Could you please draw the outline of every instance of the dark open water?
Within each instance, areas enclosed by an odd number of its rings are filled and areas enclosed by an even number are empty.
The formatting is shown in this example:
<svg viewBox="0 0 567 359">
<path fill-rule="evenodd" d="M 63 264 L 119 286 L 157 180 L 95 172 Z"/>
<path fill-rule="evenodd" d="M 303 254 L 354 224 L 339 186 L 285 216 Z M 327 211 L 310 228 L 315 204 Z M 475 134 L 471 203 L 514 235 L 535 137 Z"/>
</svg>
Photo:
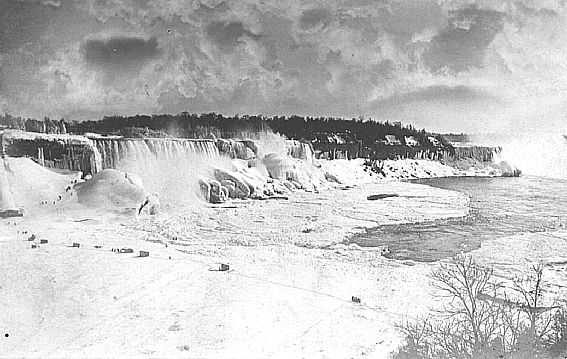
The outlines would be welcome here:
<svg viewBox="0 0 567 359">
<path fill-rule="evenodd" d="M 396 259 L 409 259 L 417 261 L 434 261 L 478 248 L 484 240 L 502 237 L 524 232 L 550 231 L 565 227 L 567 223 L 567 180 L 535 177 L 503 178 L 494 178 L 456 177 L 419 180 L 413 182 L 465 193 L 471 198 L 471 214 L 464 218 L 442 220 L 425 223 L 400 225 L 387 225 L 369 229 L 364 233 L 352 237 L 348 241 L 364 246 L 387 246 L 391 252 L 385 256 Z"/>
</svg>

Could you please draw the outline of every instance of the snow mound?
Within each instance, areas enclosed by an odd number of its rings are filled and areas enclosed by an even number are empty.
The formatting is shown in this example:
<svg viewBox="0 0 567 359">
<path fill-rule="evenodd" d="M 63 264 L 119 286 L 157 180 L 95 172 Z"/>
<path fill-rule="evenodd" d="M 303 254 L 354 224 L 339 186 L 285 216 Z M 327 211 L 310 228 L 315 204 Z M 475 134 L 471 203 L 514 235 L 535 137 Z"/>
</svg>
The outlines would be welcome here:
<svg viewBox="0 0 567 359">
<path fill-rule="evenodd" d="M 70 184 L 72 180 L 77 180 L 81 177 L 79 172 L 74 172 L 67 174 L 58 173 L 45 168 L 28 158 L 5 158 L 2 170 L 5 175 L 7 186 L 3 183 L 3 192 L 2 201 L 13 202 L 6 205 L 11 206 L 24 207 L 26 210 L 37 206 L 43 201 L 54 201 L 58 199 L 61 194 L 65 193 L 65 188 Z"/>
<path fill-rule="evenodd" d="M 138 207 L 146 201 L 148 194 L 143 185 L 141 178 L 133 174 L 112 169 L 106 169 L 93 175 L 92 178 L 83 183 L 73 186 L 77 193 L 79 203 L 91 206 L 103 206 L 108 205 L 122 207 Z"/>
</svg>

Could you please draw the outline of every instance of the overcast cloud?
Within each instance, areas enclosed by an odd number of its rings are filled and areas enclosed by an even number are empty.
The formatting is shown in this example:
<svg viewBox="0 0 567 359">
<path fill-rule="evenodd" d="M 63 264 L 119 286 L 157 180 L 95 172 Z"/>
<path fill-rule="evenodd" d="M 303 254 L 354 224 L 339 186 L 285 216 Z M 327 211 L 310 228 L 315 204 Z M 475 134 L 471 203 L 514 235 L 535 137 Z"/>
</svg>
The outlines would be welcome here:
<svg viewBox="0 0 567 359">
<path fill-rule="evenodd" d="M 562 1 L 500 0 L 473 1 L 461 0 L 422 1 L 354 0 L 315 1 L 245 0 L 1 0 L 0 5 L 0 107 L 13 115 L 76 119 L 91 119 L 112 114 L 120 115 L 214 111 L 229 114 L 249 114 L 366 117 L 407 122 L 433 130 L 448 131 L 506 130 L 511 127 L 551 126 L 562 124 L 567 87 L 566 9 Z"/>
</svg>

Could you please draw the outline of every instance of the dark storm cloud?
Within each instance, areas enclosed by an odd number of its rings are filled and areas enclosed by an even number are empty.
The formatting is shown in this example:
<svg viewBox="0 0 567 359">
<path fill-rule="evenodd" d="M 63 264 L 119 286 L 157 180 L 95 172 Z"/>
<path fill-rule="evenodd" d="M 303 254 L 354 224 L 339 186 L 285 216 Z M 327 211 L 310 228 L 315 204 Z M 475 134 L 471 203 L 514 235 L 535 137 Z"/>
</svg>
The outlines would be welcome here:
<svg viewBox="0 0 567 359">
<path fill-rule="evenodd" d="M 382 61 L 374 66 L 373 67 L 373 71 L 377 74 L 386 76 L 393 72 L 393 71 L 395 67 L 395 63 L 390 59 L 387 59 Z"/>
<path fill-rule="evenodd" d="M 340 63 L 341 57 L 342 59 L 341 51 L 339 50 L 335 51 L 331 50 L 330 49 L 326 56 L 327 61 L 333 63 Z"/>
<path fill-rule="evenodd" d="M 0 0 L 0 54 L 9 52 L 22 46 L 27 46 L 37 44 L 42 35 L 45 28 L 50 22 L 50 18 L 55 10 L 52 6 L 47 7 L 38 2 L 26 2 L 14 0 Z"/>
<path fill-rule="evenodd" d="M 371 17 L 355 17 L 345 14 L 340 14 L 339 24 L 352 30 L 360 33 L 362 40 L 367 43 L 373 43 L 378 40 L 379 32 L 378 28 L 379 22 Z"/>
<path fill-rule="evenodd" d="M 302 30 L 308 30 L 320 26 L 324 27 L 328 26 L 332 19 L 332 14 L 328 10 L 324 9 L 310 9 L 305 11 L 304 11 L 299 20 L 299 25 Z"/>
<path fill-rule="evenodd" d="M 526 14 L 530 16 L 534 16 L 548 18 L 556 18 L 560 15 L 554 10 L 545 8 L 535 9 L 529 7 L 524 4 L 521 3 L 517 5 L 517 7 Z"/>
<path fill-rule="evenodd" d="M 293 22 L 289 19 L 284 17 L 276 16 L 272 14 L 267 14 L 261 19 L 263 31 L 261 42 L 265 49 L 266 49 L 267 55 L 263 66 L 270 70 L 276 70 L 281 68 L 289 54 L 294 52 L 299 46 L 291 34 Z"/>
<path fill-rule="evenodd" d="M 443 11 L 439 5 L 433 2 L 427 1 L 411 1 L 407 2 L 394 2 L 387 8 L 380 9 L 377 19 L 377 26 L 387 31 L 399 40 L 406 41 L 414 34 L 429 26 L 439 26 L 444 20 L 444 16 Z"/>
<path fill-rule="evenodd" d="M 243 22 L 225 22 L 215 21 L 208 24 L 205 29 L 207 35 L 221 50 L 226 51 L 232 50 L 242 41 L 245 36 L 255 39 L 259 39 L 260 37 L 254 34 L 244 26 Z"/>
<path fill-rule="evenodd" d="M 161 51 L 159 50 L 156 38 L 144 39 L 129 37 L 114 37 L 109 39 L 103 40 L 90 39 L 85 42 L 82 47 L 83 58 L 88 64 L 105 67 L 114 67 L 118 68 L 129 67 L 139 67 L 148 61 L 160 55 Z"/>
<path fill-rule="evenodd" d="M 460 72 L 469 70 L 474 67 L 482 67 L 486 49 L 490 44 L 498 33 L 502 31 L 503 27 L 503 14 L 496 11 L 480 9 L 474 5 L 467 8 L 454 12 L 449 20 L 448 26 L 435 36 L 431 41 L 431 45 L 424 59 L 427 66 L 434 72 L 444 71 L 455 72 Z"/>
<path fill-rule="evenodd" d="M 262 65 L 270 71 L 277 71 L 288 81 L 297 81 L 303 83 L 302 87 L 321 88 L 328 77 L 326 67 L 319 62 L 319 50 L 316 44 L 301 41 L 301 39 L 297 39 L 292 36 L 293 32 L 294 22 L 288 18 L 271 15 L 263 17 L 262 22 L 263 33 L 260 42 L 266 50 L 266 55 L 265 60 Z M 335 60 L 340 61 L 341 56 L 340 51 L 330 55 L 329 61 Z M 306 96 L 313 96 L 313 92 L 309 92 Z"/>
</svg>

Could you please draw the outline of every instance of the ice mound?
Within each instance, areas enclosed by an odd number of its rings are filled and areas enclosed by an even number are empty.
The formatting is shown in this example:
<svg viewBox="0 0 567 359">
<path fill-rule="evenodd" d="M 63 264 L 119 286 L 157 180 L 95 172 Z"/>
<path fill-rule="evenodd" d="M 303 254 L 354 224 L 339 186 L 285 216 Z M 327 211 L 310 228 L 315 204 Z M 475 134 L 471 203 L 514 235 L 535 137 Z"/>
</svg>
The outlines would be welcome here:
<svg viewBox="0 0 567 359">
<path fill-rule="evenodd" d="M 25 210 L 39 206 L 41 202 L 49 202 L 56 201 L 62 193 L 65 193 L 65 188 L 74 180 L 80 179 L 80 172 L 69 172 L 68 174 L 58 173 L 45 168 L 28 158 L 7 158 L 3 161 L 2 170 L 3 174 L 2 183 L 2 201 L 6 203 L 6 207 L 24 207 Z"/>
<path fill-rule="evenodd" d="M 305 179 L 301 178 L 301 173 L 297 168 L 298 163 L 290 157 L 278 154 L 272 153 L 265 156 L 262 160 L 262 162 L 266 168 L 271 178 L 281 180 L 294 180 L 298 182 L 301 180 L 305 181 Z"/>
<path fill-rule="evenodd" d="M 254 158 L 257 152 L 257 148 L 253 140 L 242 140 L 238 141 L 233 139 L 222 139 L 218 138 L 220 139 L 216 139 L 216 145 L 220 152 L 225 154 L 232 158 L 245 159 L 245 160 Z"/>
<path fill-rule="evenodd" d="M 499 161 L 488 166 L 493 168 L 495 173 L 498 175 L 506 177 L 516 177 L 520 175 L 521 174 L 521 170 L 519 169 L 513 164 L 507 161 Z"/>
<path fill-rule="evenodd" d="M 267 167 L 263 164 L 261 160 L 257 159 L 253 160 L 251 160 L 247 163 L 249 172 L 261 177 L 266 177 L 266 178 L 270 176 Z"/>
<path fill-rule="evenodd" d="M 267 197 L 278 195 L 284 195 L 299 189 L 310 191 L 314 191 L 329 184 L 320 168 L 315 167 L 303 160 L 286 155 L 274 153 L 270 153 L 261 158 L 254 158 L 249 160 L 237 159 L 231 160 L 230 165 L 225 167 L 214 167 L 212 178 L 200 177 L 199 182 L 201 196 L 205 201 L 213 203 L 221 203 L 229 199 L 243 198 L 263 199 Z"/>
<path fill-rule="evenodd" d="M 106 169 L 93 175 L 92 178 L 83 183 L 73 186 L 77 193 L 79 203 L 91 206 L 103 206 L 130 207 L 140 208 L 143 203 L 149 205 L 148 209 L 152 214 L 156 209 L 157 203 L 157 198 L 146 191 L 140 177 L 134 174 L 112 169 Z"/>
<path fill-rule="evenodd" d="M 294 158 L 302 160 L 309 165 L 313 165 L 315 161 L 313 146 L 308 142 L 293 140 L 286 140 L 287 154 Z"/>
</svg>

